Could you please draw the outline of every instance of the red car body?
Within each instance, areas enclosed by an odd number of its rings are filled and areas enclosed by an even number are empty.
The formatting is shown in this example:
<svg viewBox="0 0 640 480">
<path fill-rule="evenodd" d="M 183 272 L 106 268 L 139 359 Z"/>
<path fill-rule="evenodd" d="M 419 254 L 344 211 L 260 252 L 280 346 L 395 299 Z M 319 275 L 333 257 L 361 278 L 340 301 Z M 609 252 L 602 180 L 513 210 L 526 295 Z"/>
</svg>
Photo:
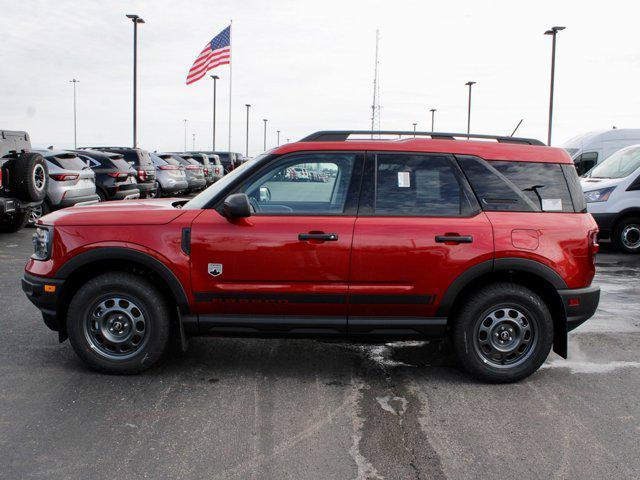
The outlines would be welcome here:
<svg viewBox="0 0 640 480">
<path fill-rule="evenodd" d="M 174 198 L 117 202 L 57 211 L 38 221 L 53 228 L 52 248 L 49 260 L 32 259 L 27 262 L 24 289 L 35 304 L 40 307 L 47 324 L 66 338 L 65 309 L 74 291 L 91 275 L 109 269 L 137 268 L 153 273 L 180 312 L 181 328 L 189 335 L 341 335 L 354 337 L 395 338 L 443 335 L 462 298 L 479 286 L 500 278 L 528 285 L 547 300 L 554 319 L 554 350 L 566 356 L 566 333 L 595 313 L 599 290 L 593 286 L 596 224 L 589 213 L 480 211 L 466 218 L 360 215 L 356 212 L 339 216 L 314 216 L 258 215 L 235 219 L 227 218 L 212 202 L 208 208 L 176 208 Z M 375 140 L 300 142 L 278 147 L 257 163 L 299 152 L 356 152 L 365 158 L 371 152 L 409 152 L 475 156 L 488 161 L 528 162 L 573 165 L 564 149 L 521 144 L 412 138 L 385 142 Z M 337 234 L 337 241 L 299 240 L 299 234 Z M 212 261 L 225 267 L 222 275 L 212 276 L 205 266 Z M 448 242 L 446 238 L 474 238 L 470 243 Z M 232 181 L 221 196 L 234 192 Z M 55 286 L 55 292 L 45 293 L 45 285 Z M 251 171 L 251 162 L 238 170 Z"/>
</svg>

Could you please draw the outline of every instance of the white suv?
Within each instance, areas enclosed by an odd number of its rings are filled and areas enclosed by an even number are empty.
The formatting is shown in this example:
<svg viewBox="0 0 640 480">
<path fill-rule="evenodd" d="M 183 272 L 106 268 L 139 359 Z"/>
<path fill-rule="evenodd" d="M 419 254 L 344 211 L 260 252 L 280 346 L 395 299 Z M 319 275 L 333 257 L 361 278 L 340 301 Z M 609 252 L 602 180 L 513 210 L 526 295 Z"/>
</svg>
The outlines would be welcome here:
<svg viewBox="0 0 640 480">
<path fill-rule="evenodd" d="M 588 209 L 598 224 L 601 238 L 610 238 L 615 246 L 623 251 L 631 253 L 640 253 L 640 145 L 633 145 L 618 151 L 592 169 L 581 179 L 581 183 Z"/>
</svg>

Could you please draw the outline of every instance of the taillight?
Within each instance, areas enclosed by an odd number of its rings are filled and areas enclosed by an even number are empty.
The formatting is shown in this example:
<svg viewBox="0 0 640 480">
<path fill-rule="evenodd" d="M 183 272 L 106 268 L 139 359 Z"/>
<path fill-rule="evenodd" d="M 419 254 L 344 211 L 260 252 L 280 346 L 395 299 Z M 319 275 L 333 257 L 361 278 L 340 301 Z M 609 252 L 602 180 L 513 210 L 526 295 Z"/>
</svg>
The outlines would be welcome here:
<svg viewBox="0 0 640 480">
<path fill-rule="evenodd" d="M 0 171 L 0 189 L 3 185 L 3 176 L 1 168 Z"/>
<path fill-rule="evenodd" d="M 179 170 L 179 166 L 173 165 L 165 165 L 157 167 L 162 170 Z"/>
<path fill-rule="evenodd" d="M 76 180 L 79 176 L 79 174 L 49 174 L 49 177 L 57 181 Z"/>
<path fill-rule="evenodd" d="M 593 230 L 589 232 L 589 254 L 592 258 L 595 263 L 595 256 L 599 251 L 599 245 L 597 239 L 598 230 Z"/>
<path fill-rule="evenodd" d="M 186 169 L 191 170 L 198 170 L 201 168 L 195 165 L 189 165 L 185 167 Z"/>
<path fill-rule="evenodd" d="M 145 181 L 147 178 L 147 174 L 145 170 L 138 170 L 138 172 L 137 173 L 140 180 Z"/>
<path fill-rule="evenodd" d="M 109 172 L 108 175 L 119 180 L 123 180 L 127 179 L 129 175 L 134 175 L 126 172 Z"/>
<path fill-rule="evenodd" d="M 204 172 L 204 174 L 207 175 L 209 174 L 208 168 L 207 170 L 205 167 Z"/>
</svg>

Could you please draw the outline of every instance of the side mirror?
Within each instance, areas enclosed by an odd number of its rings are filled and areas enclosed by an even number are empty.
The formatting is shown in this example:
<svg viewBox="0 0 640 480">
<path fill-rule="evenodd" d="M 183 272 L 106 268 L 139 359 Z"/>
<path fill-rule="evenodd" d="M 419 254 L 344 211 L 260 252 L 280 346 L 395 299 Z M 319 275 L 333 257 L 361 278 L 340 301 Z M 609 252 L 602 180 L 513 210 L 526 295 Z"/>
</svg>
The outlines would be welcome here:
<svg viewBox="0 0 640 480">
<path fill-rule="evenodd" d="M 259 196 L 260 202 L 267 202 L 271 200 L 271 193 L 269 188 L 264 186 L 259 188 Z"/>
<path fill-rule="evenodd" d="M 242 218 L 251 216 L 251 208 L 249 200 L 246 194 L 242 193 L 237 193 L 227 196 L 223 204 L 223 209 L 224 213 L 227 218 Z"/>
</svg>

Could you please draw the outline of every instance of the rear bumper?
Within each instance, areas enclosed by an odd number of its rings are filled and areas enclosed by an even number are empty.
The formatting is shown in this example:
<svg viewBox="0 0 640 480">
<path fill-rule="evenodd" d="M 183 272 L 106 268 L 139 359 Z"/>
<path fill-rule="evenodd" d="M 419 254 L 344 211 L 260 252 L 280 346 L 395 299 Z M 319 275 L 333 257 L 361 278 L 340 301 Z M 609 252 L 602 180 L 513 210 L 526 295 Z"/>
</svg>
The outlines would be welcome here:
<svg viewBox="0 0 640 480">
<path fill-rule="evenodd" d="M 610 238 L 614 221 L 617 214 L 613 213 L 591 213 L 599 228 L 598 236 L 603 239 Z"/>
<path fill-rule="evenodd" d="M 140 197 L 145 197 L 151 193 L 156 191 L 157 187 L 156 186 L 155 181 L 152 183 L 144 183 L 138 182 L 137 186 L 140 192 Z"/>
<path fill-rule="evenodd" d="M 112 195 L 110 199 L 111 200 L 136 199 L 140 197 L 140 192 L 136 187 L 135 189 L 121 190 L 115 191 Z"/>
<path fill-rule="evenodd" d="M 570 331 L 576 328 L 594 315 L 599 303 L 600 293 L 600 287 L 594 285 L 585 288 L 562 290 L 558 291 L 563 303 L 566 315 L 567 331 Z"/>
<path fill-rule="evenodd" d="M 37 206 L 41 204 L 41 201 L 33 202 L 25 202 L 15 198 L 4 197 L 0 197 L 0 214 L 20 212 L 27 210 L 29 208 Z"/>
<path fill-rule="evenodd" d="M 48 328 L 54 331 L 60 331 L 60 321 L 57 310 L 58 300 L 58 295 L 62 287 L 64 280 L 40 277 L 25 273 L 22 280 L 22 288 L 26 296 L 42 313 L 43 319 Z"/>
<path fill-rule="evenodd" d="M 187 180 L 177 180 L 171 179 L 164 182 L 160 182 L 160 185 L 164 193 L 174 193 L 183 191 L 187 190 L 189 186 Z"/>
<path fill-rule="evenodd" d="M 58 207 L 60 208 L 64 208 L 79 205 L 89 205 L 98 203 L 100 199 L 98 195 L 94 193 L 94 194 L 85 195 L 79 196 L 70 196 L 63 198 Z"/>
<path fill-rule="evenodd" d="M 206 181 L 203 177 L 202 179 L 196 179 L 188 180 L 188 185 L 190 190 L 192 191 L 196 191 L 202 189 L 206 186 Z"/>
</svg>

